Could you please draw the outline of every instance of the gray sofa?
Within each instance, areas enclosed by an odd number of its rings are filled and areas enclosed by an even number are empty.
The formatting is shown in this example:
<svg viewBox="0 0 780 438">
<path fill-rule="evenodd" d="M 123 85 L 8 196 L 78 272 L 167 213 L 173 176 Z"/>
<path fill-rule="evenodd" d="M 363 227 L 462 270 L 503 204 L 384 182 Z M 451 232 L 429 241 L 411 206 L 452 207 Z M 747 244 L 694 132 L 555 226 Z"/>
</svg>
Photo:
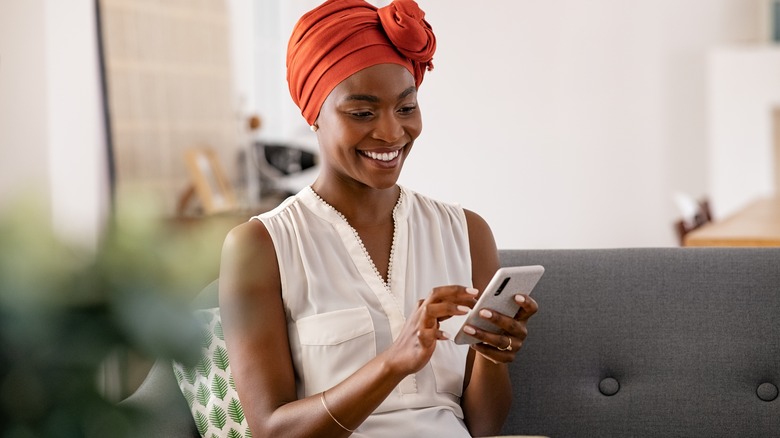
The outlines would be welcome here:
<svg viewBox="0 0 780 438">
<path fill-rule="evenodd" d="M 513 408 L 502 433 L 562 437 L 780 437 L 780 249 L 738 248 L 720 249 L 644 248 L 638 249 L 568 250 L 501 250 L 502 265 L 543 264 L 547 271 L 533 293 L 541 309 L 529 324 L 529 337 L 518 359 L 511 366 L 514 394 Z M 168 364 L 158 362 L 137 392 L 122 403 L 153 413 L 146 436 L 175 437 L 197 437 L 197 431 Z M 215 305 L 216 295 L 213 289 L 205 299 Z"/>
</svg>

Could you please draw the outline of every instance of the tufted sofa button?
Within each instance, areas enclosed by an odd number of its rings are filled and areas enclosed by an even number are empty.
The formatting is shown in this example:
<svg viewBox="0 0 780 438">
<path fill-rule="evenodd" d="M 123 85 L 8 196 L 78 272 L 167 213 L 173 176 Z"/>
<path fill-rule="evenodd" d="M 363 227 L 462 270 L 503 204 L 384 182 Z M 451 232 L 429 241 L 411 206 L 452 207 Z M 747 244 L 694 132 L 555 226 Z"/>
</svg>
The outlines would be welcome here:
<svg viewBox="0 0 780 438">
<path fill-rule="evenodd" d="M 620 386 L 618 381 L 611 377 L 607 377 L 602 380 L 599 384 L 599 390 L 603 395 L 607 396 L 611 396 L 615 394 L 619 391 Z"/>
<path fill-rule="evenodd" d="M 768 402 L 772 401 L 777 398 L 778 394 L 778 388 L 774 384 L 766 382 L 759 385 L 756 391 L 758 397 L 762 400 Z"/>
</svg>

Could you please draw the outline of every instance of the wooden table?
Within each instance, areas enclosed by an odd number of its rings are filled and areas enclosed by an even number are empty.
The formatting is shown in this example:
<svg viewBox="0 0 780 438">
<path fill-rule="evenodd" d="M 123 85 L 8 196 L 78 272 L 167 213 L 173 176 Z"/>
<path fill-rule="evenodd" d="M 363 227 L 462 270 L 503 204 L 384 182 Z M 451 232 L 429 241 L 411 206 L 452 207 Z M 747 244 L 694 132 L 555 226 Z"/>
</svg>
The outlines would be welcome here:
<svg viewBox="0 0 780 438">
<path fill-rule="evenodd" d="M 687 234 L 684 239 L 684 246 L 776 246 L 780 246 L 780 196 L 755 201 L 736 213 L 722 220 L 709 223 Z"/>
</svg>

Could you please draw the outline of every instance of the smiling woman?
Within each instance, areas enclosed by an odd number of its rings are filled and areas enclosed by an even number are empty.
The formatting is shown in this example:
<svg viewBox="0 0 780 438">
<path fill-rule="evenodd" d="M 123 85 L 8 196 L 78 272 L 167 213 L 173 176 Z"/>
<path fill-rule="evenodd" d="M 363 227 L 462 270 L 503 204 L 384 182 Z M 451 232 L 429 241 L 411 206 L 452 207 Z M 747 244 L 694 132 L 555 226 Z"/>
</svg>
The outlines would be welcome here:
<svg viewBox="0 0 780 438">
<path fill-rule="evenodd" d="M 318 139 L 321 160 L 320 172 L 313 184 L 286 200 L 279 207 L 231 230 L 224 243 L 220 276 L 220 310 L 230 364 L 245 416 L 254 436 L 464 436 L 498 434 L 509 409 L 510 391 L 507 363 L 513 360 L 526 336 L 526 321 L 536 312 L 536 303 L 526 296 L 516 296 L 521 310 L 512 316 L 490 311 L 483 316 L 499 328 L 496 333 L 475 328 L 476 345 L 457 345 L 450 339 L 499 265 L 491 229 L 481 217 L 456 205 L 437 201 L 398 184 L 399 176 L 423 127 L 417 91 L 431 65 L 437 42 L 424 13 L 413 0 L 396 0 L 380 10 L 362 0 L 329 0 L 307 13 L 297 22 L 288 46 L 287 72 L 290 94 Z M 257 357 L 274 357 L 274 361 L 258 361 Z"/>
</svg>

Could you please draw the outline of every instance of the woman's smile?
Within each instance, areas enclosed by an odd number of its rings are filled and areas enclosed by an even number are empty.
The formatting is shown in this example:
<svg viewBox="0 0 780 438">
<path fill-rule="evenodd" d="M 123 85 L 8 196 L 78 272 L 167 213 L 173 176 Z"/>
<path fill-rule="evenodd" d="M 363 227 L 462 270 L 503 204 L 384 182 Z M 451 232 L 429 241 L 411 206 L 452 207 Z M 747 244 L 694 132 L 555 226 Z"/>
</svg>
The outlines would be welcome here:
<svg viewBox="0 0 780 438">
<path fill-rule="evenodd" d="M 386 151 L 376 150 L 358 150 L 359 155 L 372 161 L 372 164 L 378 165 L 384 168 L 390 168 L 394 167 L 398 164 L 401 153 L 401 149 L 396 149 L 394 150 Z"/>
</svg>

